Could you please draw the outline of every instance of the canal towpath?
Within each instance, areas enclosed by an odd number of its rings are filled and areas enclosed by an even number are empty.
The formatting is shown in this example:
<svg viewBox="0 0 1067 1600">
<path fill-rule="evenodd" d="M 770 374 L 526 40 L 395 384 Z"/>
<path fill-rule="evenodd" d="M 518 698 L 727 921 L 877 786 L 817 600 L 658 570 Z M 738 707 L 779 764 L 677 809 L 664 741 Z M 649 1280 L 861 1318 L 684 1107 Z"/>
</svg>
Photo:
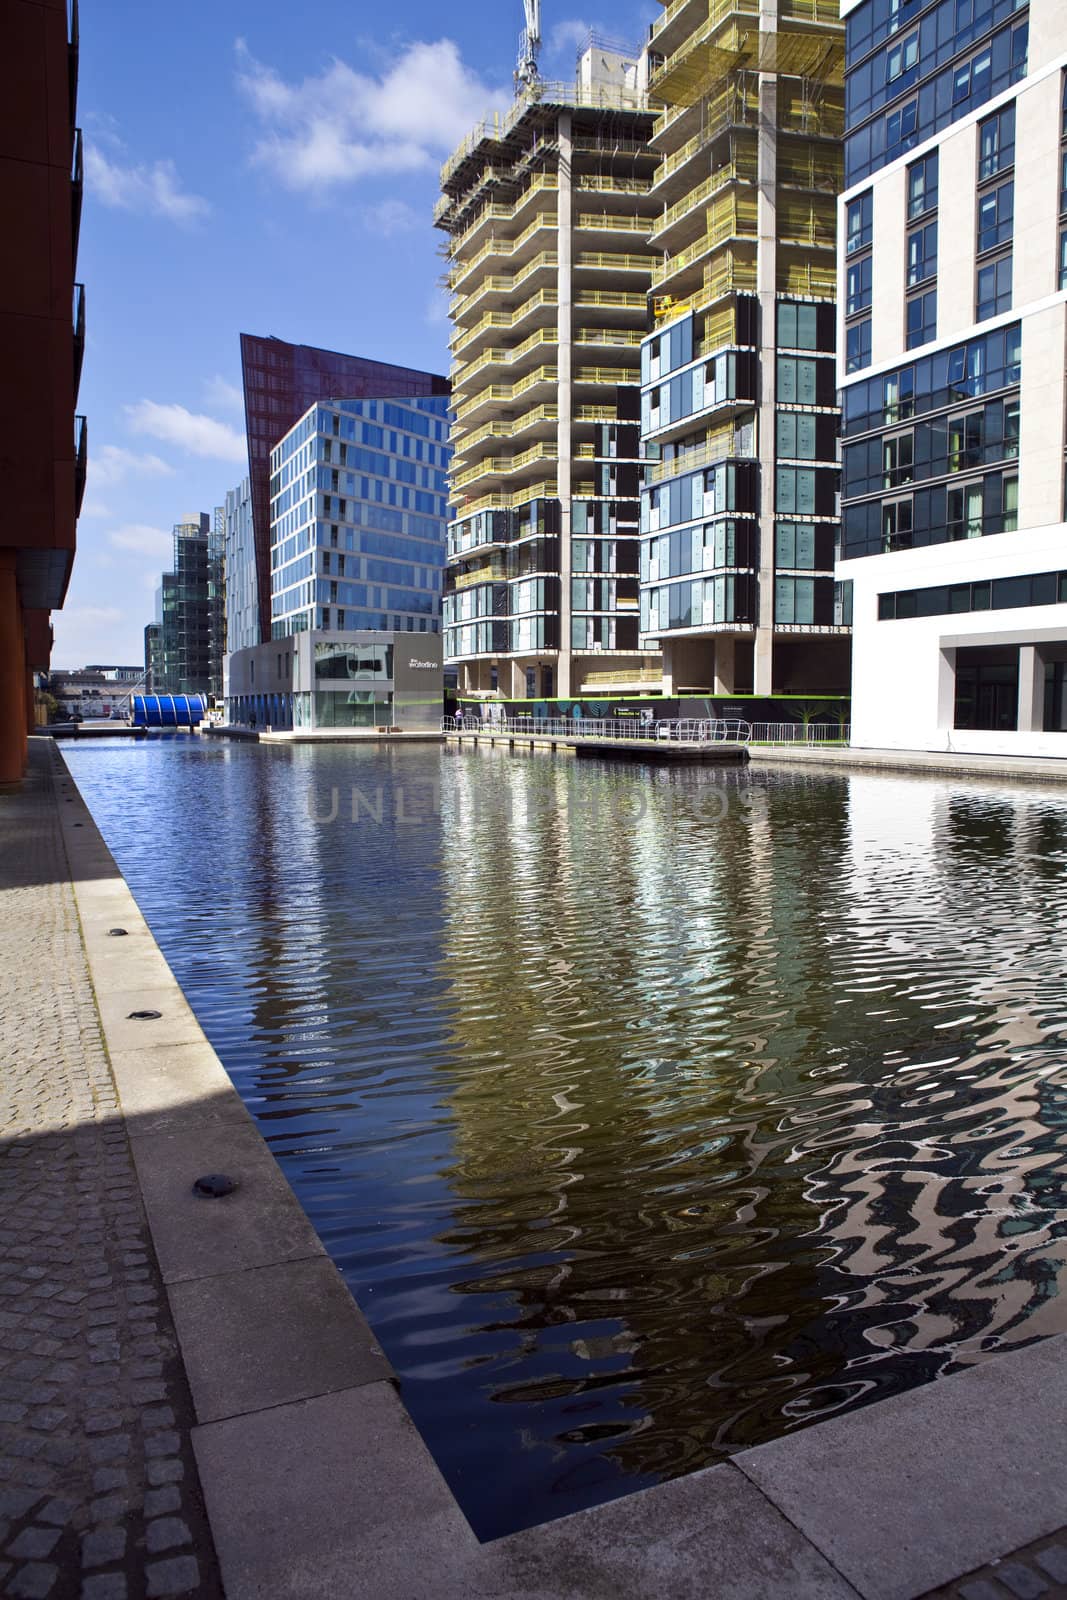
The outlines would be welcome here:
<svg viewBox="0 0 1067 1600">
<path fill-rule="evenodd" d="M 580 1600 L 597 1596 L 908 1600 L 929 1593 L 961 1600 L 1067 1594 L 1067 1488 L 1061 1466 L 1067 1415 L 1067 1335 L 1052 1339 L 734 1457 L 730 1462 L 483 1546 L 475 1540 L 406 1415 L 386 1361 L 198 1027 L 53 744 L 35 739 L 26 783 L 0 798 L 2 1118 L 0 1122 L 0 1594 L 105 1600 L 188 1594 L 211 1597 L 352 1595 L 367 1599 Z M 234 1194 L 211 1200 L 192 1195 L 192 1180 L 215 1170 L 237 1178 Z"/>
</svg>

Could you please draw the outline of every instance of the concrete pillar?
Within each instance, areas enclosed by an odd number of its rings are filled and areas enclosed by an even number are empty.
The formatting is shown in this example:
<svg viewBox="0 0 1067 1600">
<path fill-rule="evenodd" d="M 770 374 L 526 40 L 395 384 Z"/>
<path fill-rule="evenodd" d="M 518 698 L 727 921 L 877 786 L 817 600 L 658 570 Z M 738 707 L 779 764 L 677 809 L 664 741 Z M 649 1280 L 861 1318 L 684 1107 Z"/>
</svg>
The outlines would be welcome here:
<svg viewBox="0 0 1067 1600">
<path fill-rule="evenodd" d="M 19 782 L 23 777 L 26 758 L 26 668 L 23 620 L 17 585 L 15 552 L 0 552 L 0 784 Z"/>
<path fill-rule="evenodd" d="M 760 309 L 761 400 L 758 417 L 758 447 L 760 480 L 759 505 L 758 615 L 754 647 L 754 690 L 757 696 L 773 693 L 774 541 L 776 437 L 775 415 L 776 375 L 777 208 L 776 204 L 777 78 L 770 74 L 761 74 L 759 85 L 759 120 L 757 173 L 757 291 Z M 762 0 L 759 20 L 761 33 L 775 33 L 778 25 L 777 0 Z"/>
<path fill-rule="evenodd" d="M 937 729 L 949 732 L 953 729 L 955 713 L 955 679 L 956 649 L 950 647 L 939 650 L 937 685 Z"/>
<path fill-rule="evenodd" d="M 1038 732 L 1044 729 L 1044 702 L 1046 667 L 1045 655 L 1039 645 L 1021 645 L 1020 650 L 1018 692 L 1018 711 L 1017 726 L 1019 732 Z"/>
<path fill-rule="evenodd" d="M 507 664 L 510 671 L 510 691 L 505 697 L 512 699 L 526 699 L 526 686 L 525 663 L 512 658 Z"/>
<path fill-rule="evenodd" d="M 675 674 L 675 657 L 674 644 L 667 636 L 661 639 L 662 661 L 662 691 L 665 696 L 670 696 L 674 694 Z"/>
<path fill-rule="evenodd" d="M 560 575 L 559 638 L 556 693 L 565 699 L 572 695 L 571 598 L 572 543 L 571 534 L 572 500 L 572 351 L 573 329 L 572 298 L 573 195 L 572 182 L 572 117 L 570 111 L 561 111 L 558 121 L 559 164 L 558 174 L 557 279 L 558 316 L 557 321 L 558 414 L 557 433 L 557 490 L 560 506 L 559 566 Z"/>
<path fill-rule="evenodd" d="M 714 680 L 713 687 L 716 695 L 733 695 L 735 682 L 735 637 L 729 634 L 722 634 L 715 637 Z"/>
</svg>

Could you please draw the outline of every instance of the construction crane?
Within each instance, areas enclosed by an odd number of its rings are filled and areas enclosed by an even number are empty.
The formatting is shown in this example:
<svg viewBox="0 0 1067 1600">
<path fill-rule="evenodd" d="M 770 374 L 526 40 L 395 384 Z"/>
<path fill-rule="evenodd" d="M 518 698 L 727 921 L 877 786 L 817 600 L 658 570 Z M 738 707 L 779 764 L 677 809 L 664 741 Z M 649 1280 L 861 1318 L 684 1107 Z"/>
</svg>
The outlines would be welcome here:
<svg viewBox="0 0 1067 1600">
<path fill-rule="evenodd" d="M 517 86 L 528 89 L 539 83 L 538 54 L 541 43 L 541 0 L 524 0 L 525 26 L 520 39 L 520 47 L 515 76 Z"/>
</svg>

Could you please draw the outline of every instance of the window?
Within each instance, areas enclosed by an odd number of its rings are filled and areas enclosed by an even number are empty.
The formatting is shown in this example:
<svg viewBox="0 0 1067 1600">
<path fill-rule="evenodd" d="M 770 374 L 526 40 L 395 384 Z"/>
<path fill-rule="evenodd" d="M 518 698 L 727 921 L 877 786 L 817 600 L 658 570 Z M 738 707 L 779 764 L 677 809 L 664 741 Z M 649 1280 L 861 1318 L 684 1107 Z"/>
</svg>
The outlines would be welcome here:
<svg viewBox="0 0 1067 1600">
<path fill-rule="evenodd" d="M 1014 185 L 1011 179 L 978 196 L 977 223 L 977 250 L 980 254 L 1012 239 L 1014 199 Z"/>
<path fill-rule="evenodd" d="M 882 504 L 882 547 L 884 552 L 889 553 L 912 546 L 913 506 L 910 499 L 891 501 Z"/>
<path fill-rule="evenodd" d="M 811 578 L 778 577 L 775 583 L 775 620 L 776 624 L 809 625 L 814 622 L 815 579 Z"/>
<path fill-rule="evenodd" d="M 785 348 L 814 350 L 819 348 L 817 324 L 817 306 L 812 304 L 781 302 L 777 307 L 778 330 L 778 345 Z"/>
<path fill-rule="evenodd" d="M 913 478 L 914 448 L 914 436 L 910 432 L 889 437 L 883 440 L 883 488 L 891 488 L 911 482 Z"/>
<path fill-rule="evenodd" d="M 1015 109 L 1014 102 L 979 124 L 979 151 L 978 178 L 981 182 L 1014 165 L 1015 127 Z"/>
<path fill-rule="evenodd" d="M 886 122 L 887 159 L 892 159 L 896 154 L 916 143 L 917 113 L 917 102 L 913 100 L 888 116 Z"/>
<path fill-rule="evenodd" d="M 946 529 L 950 540 L 981 537 L 983 532 L 984 513 L 983 508 L 983 483 L 980 481 L 957 488 L 950 488 L 946 497 Z"/>
<path fill-rule="evenodd" d="M 933 289 L 909 298 L 906 307 L 906 347 L 910 349 L 933 340 L 936 335 L 937 301 L 937 290 Z"/>
<path fill-rule="evenodd" d="M 937 241 L 938 225 L 935 221 L 913 231 L 907 238 L 907 286 L 911 288 L 936 275 L 937 269 Z"/>
<path fill-rule="evenodd" d="M 872 294 L 872 257 L 868 255 L 856 261 L 848 264 L 846 278 L 846 315 L 850 316 L 862 310 L 870 307 Z"/>
<path fill-rule="evenodd" d="M 938 205 L 938 156 L 935 152 L 910 165 L 907 170 L 907 216 L 910 221 Z"/>
<path fill-rule="evenodd" d="M 862 321 L 853 324 L 846 329 L 846 372 L 851 373 L 869 366 L 871 362 L 871 320 L 867 318 Z"/>
<path fill-rule="evenodd" d="M 906 81 L 898 86 L 905 87 L 907 82 L 913 81 L 918 63 L 919 45 L 918 30 L 895 43 L 888 51 L 886 57 L 886 83 L 895 83 L 899 78 Z"/>
<path fill-rule="evenodd" d="M 776 522 L 775 531 L 775 564 L 778 569 L 789 569 L 793 568 L 810 569 L 815 567 L 815 526 L 813 522 Z"/>
<path fill-rule="evenodd" d="M 785 412 L 778 412 L 776 420 L 776 452 L 780 457 L 811 460 L 816 458 L 816 417 L 812 414 Z"/>
<path fill-rule="evenodd" d="M 1012 258 L 1011 253 L 997 260 L 980 266 L 977 272 L 976 305 L 976 320 L 981 321 L 1010 309 L 1012 301 Z"/>
<path fill-rule="evenodd" d="M 810 515 L 816 511 L 815 498 L 816 472 L 812 468 L 778 467 L 776 474 L 776 509 L 783 512 L 797 512 Z"/>
<path fill-rule="evenodd" d="M 846 213 L 847 224 L 846 231 L 846 254 L 850 255 L 870 245 L 872 240 L 873 191 L 868 191 L 848 203 Z"/>
<path fill-rule="evenodd" d="M 1059 237 L 1059 255 L 1058 286 L 1060 290 L 1067 288 L 1067 230 L 1061 230 Z"/>
<path fill-rule="evenodd" d="M 832 403 L 832 382 L 830 390 L 831 396 L 830 400 L 820 399 L 818 378 L 820 365 L 816 360 L 797 357 L 780 356 L 777 361 L 777 379 L 778 399 L 784 402 L 811 405 L 822 403 Z M 821 363 L 831 381 L 832 373 L 828 363 Z"/>
</svg>

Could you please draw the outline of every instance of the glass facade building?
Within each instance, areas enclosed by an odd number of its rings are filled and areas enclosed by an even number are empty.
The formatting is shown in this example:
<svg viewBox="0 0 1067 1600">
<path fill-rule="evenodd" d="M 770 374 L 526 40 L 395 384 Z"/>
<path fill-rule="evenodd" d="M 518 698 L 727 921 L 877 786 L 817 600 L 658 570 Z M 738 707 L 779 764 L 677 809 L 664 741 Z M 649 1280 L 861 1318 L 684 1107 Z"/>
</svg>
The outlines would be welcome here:
<svg viewBox="0 0 1067 1600">
<path fill-rule="evenodd" d="M 158 645 L 158 678 L 153 670 L 152 691 L 173 694 L 197 694 L 220 697 L 223 691 L 223 666 L 225 639 L 222 518 L 220 511 L 213 517 L 206 513 L 186 518 L 175 526 L 173 570 L 162 575 L 159 607 L 161 612 Z"/>
<path fill-rule="evenodd" d="M 230 653 L 260 643 L 258 595 L 250 479 L 245 478 L 241 484 L 226 494 L 224 509 L 224 551 L 226 630 L 226 652 Z"/>
<path fill-rule="evenodd" d="M 313 405 L 271 452 L 270 630 L 273 640 L 309 630 L 378 629 L 422 633 L 439 633 L 448 500 L 448 399 L 443 396 L 402 399 L 348 399 Z"/>
<path fill-rule="evenodd" d="M 1067 593 L 1063 589 L 1067 415 L 1063 358 L 1067 324 L 1067 9 L 1057 0 L 846 0 L 846 181 L 841 221 L 842 548 L 837 574 L 854 585 L 853 742 L 887 747 L 1067 754 L 1062 684 L 1067 652 Z"/>
<path fill-rule="evenodd" d="M 340 396 L 361 399 L 386 395 L 401 398 L 450 394 L 449 380 L 444 376 L 320 348 L 293 344 L 278 338 L 241 334 L 240 339 L 252 512 L 260 638 L 271 637 L 270 536 L 270 455 L 273 448 L 314 402 Z"/>
</svg>

